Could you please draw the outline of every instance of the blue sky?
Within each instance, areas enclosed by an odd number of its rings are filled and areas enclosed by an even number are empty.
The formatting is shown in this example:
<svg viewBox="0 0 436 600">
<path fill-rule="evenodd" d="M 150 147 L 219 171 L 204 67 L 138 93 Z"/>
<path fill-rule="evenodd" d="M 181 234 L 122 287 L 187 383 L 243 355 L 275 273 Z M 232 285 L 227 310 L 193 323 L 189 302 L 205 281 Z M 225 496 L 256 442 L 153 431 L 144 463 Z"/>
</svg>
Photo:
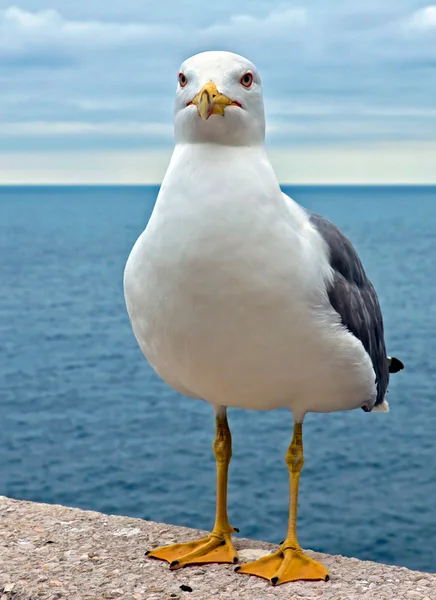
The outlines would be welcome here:
<svg viewBox="0 0 436 600">
<path fill-rule="evenodd" d="M 436 4 L 415 0 L 308 0 L 301 2 L 246 1 L 190 2 L 131 0 L 113 3 L 101 0 L 23 0 L 16 4 L 0 1 L 0 183 L 22 182 L 119 183 L 160 182 L 172 149 L 172 110 L 178 65 L 193 53 L 209 49 L 227 49 L 244 55 L 256 64 L 262 73 L 267 113 L 267 139 L 271 158 L 282 182 L 335 183 L 436 182 Z"/>
</svg>

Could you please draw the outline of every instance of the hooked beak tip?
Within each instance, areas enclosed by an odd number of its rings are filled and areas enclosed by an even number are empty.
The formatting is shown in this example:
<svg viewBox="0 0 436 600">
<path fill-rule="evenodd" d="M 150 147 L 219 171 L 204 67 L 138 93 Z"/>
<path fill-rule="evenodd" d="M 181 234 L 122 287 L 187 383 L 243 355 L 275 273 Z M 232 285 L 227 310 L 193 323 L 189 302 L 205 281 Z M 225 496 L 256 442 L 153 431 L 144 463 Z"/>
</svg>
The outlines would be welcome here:
<svg viewBox="0 0 436 600">
<path fill-rule="evenodd" d="M 204 120 L 208 120 L 213 112 L 214 108 L 214 103 L 208 90 L 204 89 L 201 93 L 198 103 L 197 107 L 199 116 Z"/>
<path fill-rule="evenodd" d="M 224 111 L 226 107 L 235 103 L 226 96 L 220 93 L 213 82 L 211 81 L 206 84 L 193 100 L 189 104 L 193 104 L 197 106 L 198 115 L 204 120 L 208 120 L 212 114 L 215 114 L 224 116 Z"/>
</svg>

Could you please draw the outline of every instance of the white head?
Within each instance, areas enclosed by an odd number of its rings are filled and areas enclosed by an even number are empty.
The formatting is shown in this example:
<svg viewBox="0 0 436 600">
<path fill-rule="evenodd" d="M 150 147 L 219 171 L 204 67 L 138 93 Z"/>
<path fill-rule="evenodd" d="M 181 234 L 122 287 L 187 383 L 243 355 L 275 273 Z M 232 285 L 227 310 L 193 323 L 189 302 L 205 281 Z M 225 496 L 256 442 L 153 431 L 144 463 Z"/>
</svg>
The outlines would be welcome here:
<svg viewBox="0 0 436 600">
<path fill-rule="evenodd" d="M 186 60 L 180 67 L 176 94 L 174 123 L 176 143 L 215 143 L 230 146 L 250 146 L 264 143 L 265 133 L 265 122 L 261 80 L 256 67 L 244 57 L 229 52 L 211 51 L 198 54 Z"/>
</svg>

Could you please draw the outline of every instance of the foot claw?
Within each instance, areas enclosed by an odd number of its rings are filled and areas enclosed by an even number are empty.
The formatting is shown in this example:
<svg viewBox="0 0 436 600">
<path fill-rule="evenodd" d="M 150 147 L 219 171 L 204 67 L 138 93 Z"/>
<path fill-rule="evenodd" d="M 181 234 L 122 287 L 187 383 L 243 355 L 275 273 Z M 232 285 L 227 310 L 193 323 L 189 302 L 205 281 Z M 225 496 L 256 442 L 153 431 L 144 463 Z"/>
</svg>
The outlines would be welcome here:
<svg viewBox="0 0 436 600">
<path fill-rule="evenodd" d="M 170 569 L 172 569 L 178 565 L 179 565 L 179 561 L 177 560 L 173 560 L 170 564 Z"/>
<path fill-rule="evenodd" d="M 279 579 L 280 578 L 276 576 L 274 577 L 270 580 L 272 585 L 274 586 L 278 583 Z"/>
<path fill-rule="evenodd" d="M 241 568 L 241 565 L 240 565 L 236 567 L 235 566 L 234 572 L 238 572 Z"/>
<path fill-rule="evenodd" d="M 149 550 L 145 552 L 144 555 L 147 556 L 151 553 L 150 552 Z"/>
</svg>

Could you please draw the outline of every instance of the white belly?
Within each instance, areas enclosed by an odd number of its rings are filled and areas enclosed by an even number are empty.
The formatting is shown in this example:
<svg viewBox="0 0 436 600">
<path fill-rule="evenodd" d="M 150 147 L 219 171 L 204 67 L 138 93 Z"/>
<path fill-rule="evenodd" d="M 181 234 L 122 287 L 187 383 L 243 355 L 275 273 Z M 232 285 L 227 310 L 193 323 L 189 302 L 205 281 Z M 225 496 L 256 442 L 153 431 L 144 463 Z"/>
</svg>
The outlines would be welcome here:
<svg viewBox="0 0 436 600">
<path fill-rule="evenodd" d="M 362 344 L 340 325 L 338 316 L 331 308 L 324 291 L 324 281 L 328 267 L 310 259 L 311 247 L 317 240 L 301 245 L 292 229 L 287 228 L 279 216 L 263 216 L 259 222 L 247 221 L 237 212 L 225 219 L 225 235 L 221 235 L 217 223 L 218 215 L 210 215 L 198 227 L 198 219 L 181 221 L 180 215 L 157 212 L 131 252 L 125 271 L 125 295 L 134 333 L 144 354 L 157 373 L 171 386 L 184 394 L 203 399 L 213 404 L 268 411 L 285 405 L 302 417 L 306 412 L 326 412 L 356 408 L 373 402 L 375 394 L 374 371 Z"/>
</svg>

